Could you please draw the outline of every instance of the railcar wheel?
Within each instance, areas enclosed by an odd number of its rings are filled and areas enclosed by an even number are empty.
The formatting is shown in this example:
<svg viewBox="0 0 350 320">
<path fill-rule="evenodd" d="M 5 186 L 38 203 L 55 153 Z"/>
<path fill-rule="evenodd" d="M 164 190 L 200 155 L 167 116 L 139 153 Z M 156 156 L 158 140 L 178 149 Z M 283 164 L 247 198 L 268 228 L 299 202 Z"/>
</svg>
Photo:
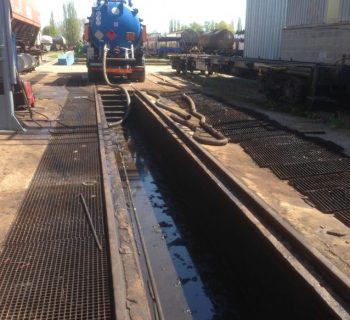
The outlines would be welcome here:
<svg viewBox="0 0 350 320">
<path fill-rule="evenodd" d="M 300 79 L 294 78 L 290 78 L 292 79 L 287 79 L 284 84 L 283 89 L 284 98 L 286 102 L 294 104 L 297 103 L 301 102 L 304 98 L 304 84 L 302 80 Z"/>
</svg>

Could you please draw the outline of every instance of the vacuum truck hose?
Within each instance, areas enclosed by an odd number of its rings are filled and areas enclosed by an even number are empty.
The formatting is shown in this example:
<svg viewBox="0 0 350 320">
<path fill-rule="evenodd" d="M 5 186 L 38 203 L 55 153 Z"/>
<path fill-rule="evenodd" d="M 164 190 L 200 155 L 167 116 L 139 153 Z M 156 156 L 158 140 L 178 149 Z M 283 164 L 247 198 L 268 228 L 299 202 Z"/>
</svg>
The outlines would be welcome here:
<svg viewBox="0 0 350 320">
<path fill-rule="evenodd" d="M 131 105 L 131 99 L 129 93 L 125 88 L 118 84 L 114 84 L 108 79 L 107 70 L 107 54 L 109 50 L 109 49 L 105 43 L 103 50 L 103 57 L 102 66 L 103 76 L 105 81 L 110 87 L 119 89 L 125 94 L 126 100 L 126 111 L 123 118 L 119 121 L 112 124 L 109 124 L 109 126 L 114 126 L 119 125 L 125 121 L 128 117 L 130 113 Z"/>
</svg>

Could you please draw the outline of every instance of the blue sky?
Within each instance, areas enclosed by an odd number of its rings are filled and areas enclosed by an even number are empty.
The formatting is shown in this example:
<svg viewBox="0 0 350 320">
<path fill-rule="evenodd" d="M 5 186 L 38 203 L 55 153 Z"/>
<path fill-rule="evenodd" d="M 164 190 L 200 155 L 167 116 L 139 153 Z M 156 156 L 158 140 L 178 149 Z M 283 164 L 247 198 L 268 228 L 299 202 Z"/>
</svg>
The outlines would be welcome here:
<svg viewBox="0 0 350 320">
<path fill-rule="evenodd" d="M 216 6 L 213 1 L 193 0 L 133 0 L 134 7 L 138 8 L 140 17 L 143 18 L 149 32 L 155 31 L 164 32 L 168 31 L 168 28 L 170 19 L 180 20 L 181 24 L 187 24 L 194 21 L 201 23 L 207 20 L 211 20 L 218 21 L 222 20 L 229 22 L 233 20 L 236 24 L 239 17 L 241 17 L 244 25 L 245 17 L 246 0 L 220 0 Z M 53 10 L 56 21 L 62 21 L 62 7 L 65 0 L 35 0 L 41 9 L 41 18 L 43 26 L 49 23 L 50 13 Z M 94 0 L 75 0 L 75 6 L 78 12 L 79 18 L 85 18 L 90 15 L 91 10 Z"/>
</svg>

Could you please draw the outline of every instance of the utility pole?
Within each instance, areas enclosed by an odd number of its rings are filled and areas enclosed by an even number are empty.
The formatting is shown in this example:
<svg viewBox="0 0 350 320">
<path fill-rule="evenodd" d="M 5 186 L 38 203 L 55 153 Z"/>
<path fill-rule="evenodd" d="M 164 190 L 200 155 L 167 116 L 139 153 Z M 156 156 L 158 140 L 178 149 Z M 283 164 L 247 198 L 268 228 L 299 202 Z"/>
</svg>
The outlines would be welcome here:
<svg viewBox="0 0 350 320">
<path fill-rule="evenodd" d="M 16 82 L 16 72 L 13 51 L 11 26 L 10 5 L 9 0 L 0 0 L 0 130 L 19 131 L 25 131 L 16 117 L 14 110 L 13 95 L 14 85 Z"/>
</svg>

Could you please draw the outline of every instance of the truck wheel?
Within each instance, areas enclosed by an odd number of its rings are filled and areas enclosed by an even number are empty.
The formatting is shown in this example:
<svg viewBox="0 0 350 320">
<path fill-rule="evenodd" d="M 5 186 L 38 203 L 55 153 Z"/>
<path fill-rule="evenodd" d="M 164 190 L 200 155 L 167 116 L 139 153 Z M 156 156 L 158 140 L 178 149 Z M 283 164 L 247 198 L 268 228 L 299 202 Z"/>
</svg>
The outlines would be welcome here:
<svg viewBox="0 0 350 320">
<path fill-rule="evenodd" d="M 102 76 L 103 75 L 99 72 L 88 70 L 88 81 L 91 82 L 96 82 L 101 81 Z"/>
<path fill-rule="evenodd" d="M 143 72 L 139 72 L 131 74 L 130 73 L 127 77 L 129 81 L 134 82 L 145 82 L 146 78 L 146 75 L 144 70 Z"/>
<path fill-rule="evenodd" d="M 137 76 L 137 81 L 140 82 L 145 82 L 146 78 L 146 74 L 144 70 L 143 72 L 140 72 Z"/>
</svg>

